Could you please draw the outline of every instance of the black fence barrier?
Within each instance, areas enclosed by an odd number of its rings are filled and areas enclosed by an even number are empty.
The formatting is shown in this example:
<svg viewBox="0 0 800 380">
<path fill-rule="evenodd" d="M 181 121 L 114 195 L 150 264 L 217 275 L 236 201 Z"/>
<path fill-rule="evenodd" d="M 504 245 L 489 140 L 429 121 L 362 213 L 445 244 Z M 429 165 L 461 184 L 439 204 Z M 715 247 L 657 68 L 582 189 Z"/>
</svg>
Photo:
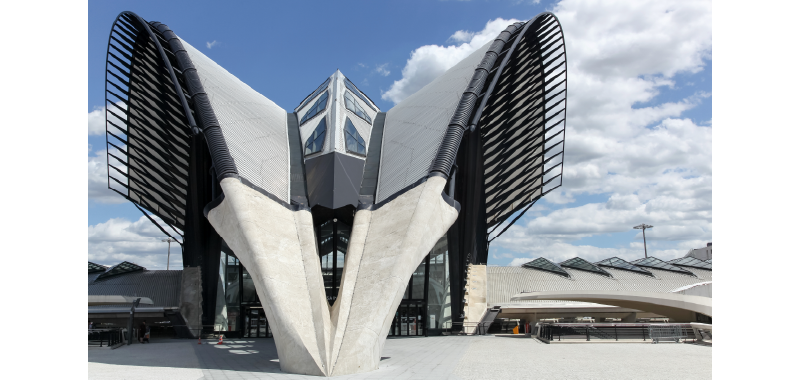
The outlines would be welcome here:
<svg viewBox="0 0 800 380">
<path fill-rule="evenodd" d="M 579 340 L 591 341 L 592 340 L 639 340 L 646 341 L 653 338 L 650 332 L 650 323 L 599 324 L 584 324 L 576 323 L 574 324 L 537 324 L 536 336 L 543 340 L 552 341 Z M 684 332 L 683 336 L 693 336 L 691 325 L 687 324 L 675 324 Z"/>
<path fill-rule="evenodd" d="M 88 329 L 88 347 L 109 347 L 124 343 L 123 332 L 121 328 L 115 328 L 111 329 Z"/>
</svg>

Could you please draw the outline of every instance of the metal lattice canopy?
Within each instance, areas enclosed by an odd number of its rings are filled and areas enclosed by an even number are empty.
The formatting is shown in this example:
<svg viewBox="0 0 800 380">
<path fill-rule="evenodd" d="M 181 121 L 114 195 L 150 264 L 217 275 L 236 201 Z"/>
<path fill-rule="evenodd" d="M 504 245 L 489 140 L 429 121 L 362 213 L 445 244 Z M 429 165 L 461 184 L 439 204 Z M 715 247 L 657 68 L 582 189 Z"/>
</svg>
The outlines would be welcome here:
<svg viewBox="0 0 800 380">
<path fill-rule="evenodd" d="M 549 260 L 542 257 L 539 258 L 524 264 L 522 264 L 522 267 L 541 270 L 553 273 L 567 278 L 571 277 L 568 272 L 564 271 L 561 267 Z"/>
<path fill-rule="evenodd" d="M 567 267 L 575 269 L 587 271 L 608 277 L 613 277 L 611 274 L 599 267 L 579 257 L 576 257 L 562 262 L 559 265 L 563 267 Z"/>
<path fill-rule="evenodd" d="M 703 269 L 712 270 L 712 265 L 710 261 L 705 261 L 692 257 L 684 257 L 668 261 L 667 263 L 679 266 L 683 266 L 696 268 Z"/>
<path fill-rule="evenodd" d="M 649 258 L 644 258 L 633 261 L 632 264 L 647 267 L 664 270 L 695 276 L 692 272 L 686 270 L 676 266 L 654 257 L 647 257 Z"/>
<path fill-rule="evenodd" d="M 147 268 L 125 261 L 121 263 L 114 266 L 109 269 L 104 273 L 98 276 L 95 281 L 105 278 L 122 274 L 127 273 L 138 271 L 142 271 Z"/>
<path fill-rule="evenodd" d="M 88 273 L 105 272 L 107 268 L 104 266 L 95 263 L 89 262 L 88 263 Z"/>
<path fill-rule="evenodd" d="M 595 263 L 596 265 L 603 266 L 630 271 L 650 276 L 655 277 L 651 272 L 645 269 L 641 268 L 626 261 L 617 257 L 611 257 Z"/>
</svg>

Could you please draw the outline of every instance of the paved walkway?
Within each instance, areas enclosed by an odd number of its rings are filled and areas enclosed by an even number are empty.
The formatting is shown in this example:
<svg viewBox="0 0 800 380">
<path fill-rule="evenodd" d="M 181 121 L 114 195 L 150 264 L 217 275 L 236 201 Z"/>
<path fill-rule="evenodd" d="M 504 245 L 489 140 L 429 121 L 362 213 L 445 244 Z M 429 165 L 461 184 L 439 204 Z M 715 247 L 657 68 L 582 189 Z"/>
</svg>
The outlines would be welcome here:
<svg viewBox="0 0 800 380">
<path fill-rule="evenodd" d="M 387 339 L 379 370 L 368 373 L 337 377 L 333 379 L 448 379 L 471 380 L 505 379 L 711 379 L 711 347 L 684 343 L 638 344 L 593 344 L 549 345 L 527 338 L 484 336 L 450 336 L 443 337 Z M 277 353 L 272 339 L 228 340 L 223 346 L 207 340 L 201 346 L 192 341 L 166 339 L 147 344 L 136 343 L 113 350 L 89 347 L 89 377 L 100 379 L 313 379 L 318 377 L 287 374 L 280 370 Z"/>
</svg>

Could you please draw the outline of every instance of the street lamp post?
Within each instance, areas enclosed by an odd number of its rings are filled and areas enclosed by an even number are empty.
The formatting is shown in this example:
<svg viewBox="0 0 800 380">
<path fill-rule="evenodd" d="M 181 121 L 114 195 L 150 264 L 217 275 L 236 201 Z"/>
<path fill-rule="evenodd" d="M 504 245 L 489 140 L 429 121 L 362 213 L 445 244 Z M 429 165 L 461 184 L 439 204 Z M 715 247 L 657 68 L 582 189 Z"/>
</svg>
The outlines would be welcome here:
<svg viewBox="0 0 800 380">
<path fill-rule="evenodd" d="M 652 225 L 642 224 L 634 227 L 632 228 L 636 229 L 641 229 L 643 233 L 644 245 L 645 254 L 645 258 L 647 258 L 646 241 L 645 231 L 647 228 L 651 228 L 653 227 Z"/>
<path fill-rule="evenodd" d="M 170 251 L 171 243 L 172 242 L 176 242 L 178 241 L 171 237 L 167 238 L 165 238 L 160 241 L 164 242 L 168 242 L 168 255 L 167 270 L 169 270 Z"/>
</svg>

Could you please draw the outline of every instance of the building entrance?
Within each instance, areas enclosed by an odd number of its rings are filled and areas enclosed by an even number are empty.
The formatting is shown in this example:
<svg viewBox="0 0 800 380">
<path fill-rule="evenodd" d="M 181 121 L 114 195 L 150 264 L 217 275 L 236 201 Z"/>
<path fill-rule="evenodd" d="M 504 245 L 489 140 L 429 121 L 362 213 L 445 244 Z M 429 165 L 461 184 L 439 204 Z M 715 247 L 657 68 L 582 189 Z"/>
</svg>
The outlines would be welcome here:
<svg viewBox="0 0 800 380">
<path fill-rule="evenodd" d="M 424 302 L 402 302 L 398 308 L 395 314 L 389 334 L 389 336 L 424 336 L 426 327 L 424 318 L 425 312 Z"/>
<path fill-rule="evenodd" d="M 244 320 L 244 324 L 242 334 L 244 338 L 267 338 L 272 337 L 272 333 L 265 315 L 263 308 L 259 307 L 245 307 Z"/>
</svg>

